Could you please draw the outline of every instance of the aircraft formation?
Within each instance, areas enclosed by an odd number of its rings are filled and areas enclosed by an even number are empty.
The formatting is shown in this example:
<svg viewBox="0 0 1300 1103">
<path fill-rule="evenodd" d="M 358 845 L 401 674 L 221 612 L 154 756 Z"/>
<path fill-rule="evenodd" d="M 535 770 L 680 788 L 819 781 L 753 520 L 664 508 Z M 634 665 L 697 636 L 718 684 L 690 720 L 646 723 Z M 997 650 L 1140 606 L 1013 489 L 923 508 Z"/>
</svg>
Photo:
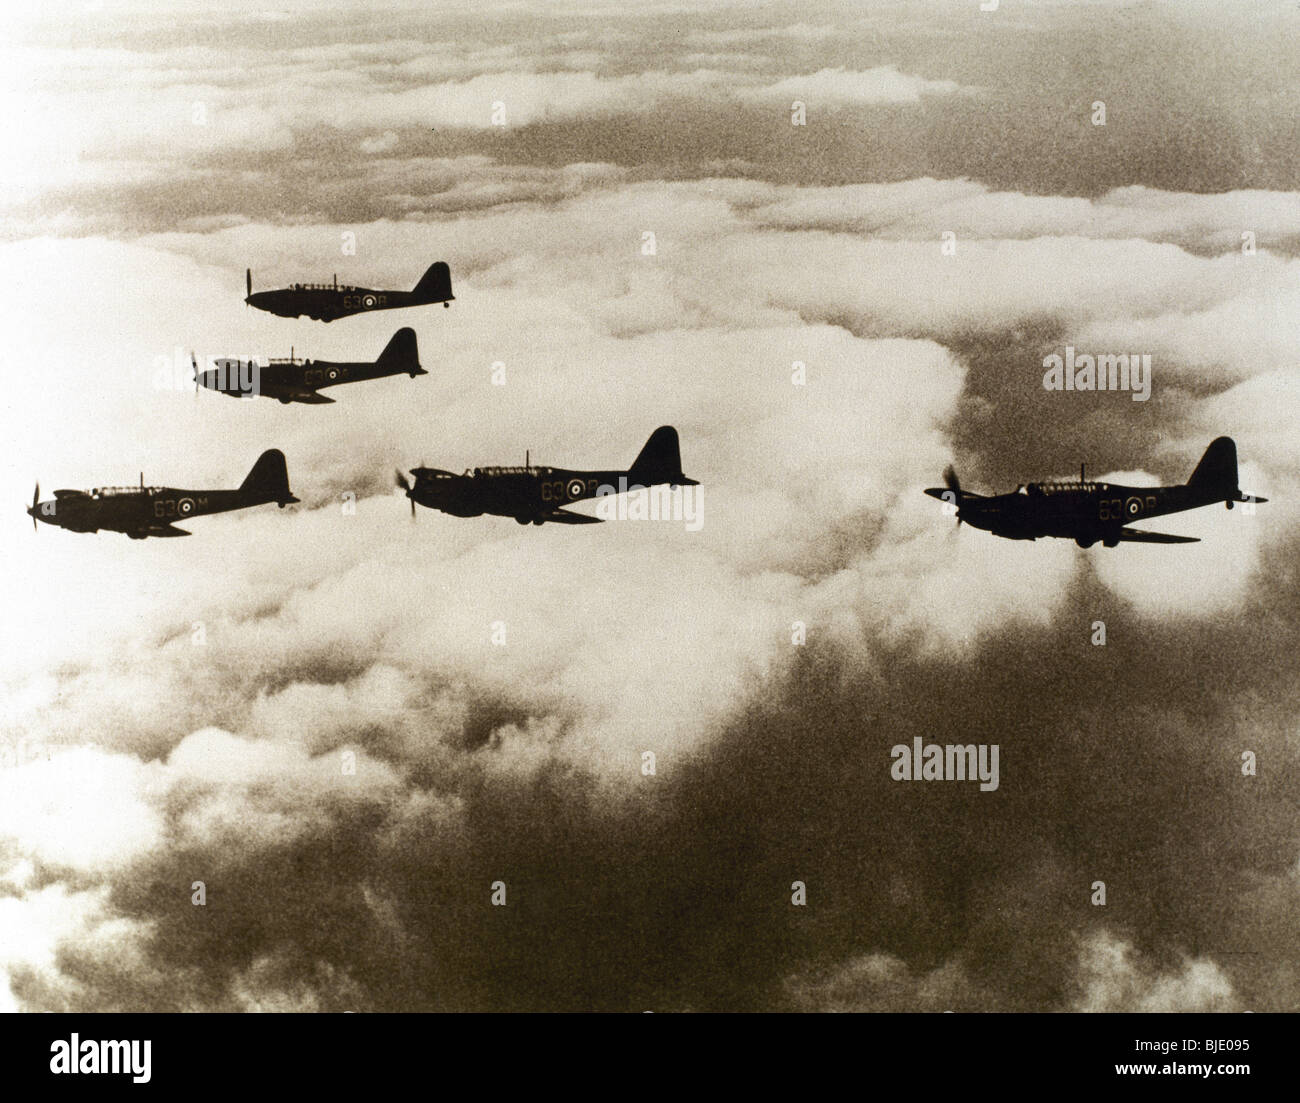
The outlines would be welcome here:
<svg viewBox="0 0 1300 1103">
<path fill-rule="evenodd" d="M 1239 490 L 1236 444 L 1227 436 L 1214 439 L 1186 483 L 1171 486 L 1133 487 L 1088 480 L 1083 466 L 1078 481 L 1029 482 L 1006 494 L 983 495 L 963 489 L 951 465 L 944 472 L 944 486 L 925 489 L 926 494 L 944 501 L 958 520 L 1006 539 L 1069 538 L 1083 548 L 1127 542 L 1182 544 L 1199 539 L 1130 528 L 1130 523 L 1223 502 L 1263 503 L 1267 500 Z M 594 524 L 602 519 L 567 509 L 573 503 L 632 488 L 699 485 L 683 474 L 677 430 L 669 425 L 656 429 L 627 470 L 581 470 L 532 465 L 527 452 L 524 465 L 477 467 L 460 474 L 422 465 L 395 476 L 410 503 L 413 518 L 418 504 L 456 517 L 503 516 L 524 524 Z M 299 501 L 290 491 L 284 454 L 275 448 L 264 451 L 239 487 L 232 490 L 191 490 L 154 486 L 122 487 L 54 491 L 54 498 L 41 502 L 38 481 L 28 513 L 34 520 L 75 532 L 117 531 L 132 538 L 189 536 L 175 521 L 275 502 L 280 507 Z M 325 404 L 336 401 L 320 392 L 325 388 L 404 374 L 411 378 L 428 373 L 420 365 L 415 330 L 402 326 L 374 361 L 334 361 L 269 357 L 265 363 L 233 357 L 216 358 L 204 372 L 192 357 L 195 387 L 234 397 L 269 397 L 282 403 Z M 345 285 L 300 283 L 276 290 L 253 293 L 251 269 L 246 270 L 246 304 L 282 317 L 307 317 L 324 322 L 359 313 L 454 302 L 448 264 L 434 262 L 411 291 L 384 291 Z"/>
<path fill-rule="evenodd" d="M 699 485 L 682 474 L 678 434 L 670 425 L 655 431 L 627 471 L 582 471 L 532 465 L 526 456 L 524 467 L 479 467 L 460 475 L 421 466 L 413 469 L 414 485 L 398 472 L 398 484 L 405 489 L 414 516 L 416 503 L 463 518 L 488 514 L 511 517 L 523 524 L 591 524 L 602 519 L 569 511 L 562 507 L 620 486 Z M 239 487 L 232 490 L 192 490 L 145 485 L 142 472 L 139 486 L 56 490 L 52 499 L 41 501 L 38 481 L 28 513 L 34 520 L 80 534 L 114 530 L 134 539 L 189 536 L 175 521 L 275 502 L 281 507 L 300 501 L 290 491 L 285 457 L 279 449 L 265 450 Z M 213 358 L 211 367 L 202 371 L 192 353 L 195 387 L 238 398 L 266 396 L 282 403 L 327 404 L 336 400 L 320 393 L 324 388 L 405 374 L 412 378 L 429 373 L 420 365 L 415 330 L 402 326 L 374 361 L 348 362 L 289 358 L 243 359 L 235 357 Z M 448 264 L 440 261 L 431 265 L 412 291 L 385 291 L 337 284 L 295 284 L 283 289 L 253 293 L 251 269 L 246 270 L 246 304 L 285 317 L 305 316 L 324 322 L 359 313 L 440 303 L 447 308 L 454 299 Z"/>
</svg>

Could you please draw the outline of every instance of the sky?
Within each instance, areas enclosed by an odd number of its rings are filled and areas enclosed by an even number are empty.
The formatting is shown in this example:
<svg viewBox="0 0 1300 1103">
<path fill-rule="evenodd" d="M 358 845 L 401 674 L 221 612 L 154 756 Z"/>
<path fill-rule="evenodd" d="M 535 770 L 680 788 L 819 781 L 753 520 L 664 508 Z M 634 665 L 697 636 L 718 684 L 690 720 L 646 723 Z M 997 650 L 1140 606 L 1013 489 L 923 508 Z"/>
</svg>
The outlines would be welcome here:
<svg viewBox="0 0 1300 1103">
<path fill-rule="evenodd" d="M 928 3 L 466 5 L 124 4 L 90 0 L 5 16 L 0 74 L 12 126 L 0 175 L 3 353 L 0 581 L 0 1008 L 30 1011 L 1274 1011 L 1300 1007 L 1300 817 L 1297 813 L 1300 501 L 1300 149 L 1292 3 Z M 1184 547 L 1012 542 L 955 523 L 923 491 L 950 464 L 978 492 L 1078 472 L 1140 486 L 1182 482 L 1218 435 L 1236 439 L 1243 487 L 1267 505 L 1162 517 L 1154 529 L 1202 538 Z M 671 521 L 535 527 L 407 509 L 394 469 L 532 463 L 622 469 L 662 424 L 679 429 L 684 472 L 702 483 L 699 531 Z M 297 504 L 196 519 L 186 540 L 30 529 L 32 485 L 234 487 L 266 447 L 283 449 Z M 194 393 L 189 354 L 372 359 L 402 324 L 416 329 L 425 376 L 349 385 L 322 408 Z M 257 291 L 315 279 L 409 289 L 434 259 L 450 263 L 455 303 L 318 323 L 278 318 L 243 305 L 245 267 Z M 1000 786 L 893 781 L 890 748 L 913 741 L 999 745 Z M 1152 394 L 1045 391 L 1043 360 L 1068 348 L 1152 356 Z"/>
</svg>

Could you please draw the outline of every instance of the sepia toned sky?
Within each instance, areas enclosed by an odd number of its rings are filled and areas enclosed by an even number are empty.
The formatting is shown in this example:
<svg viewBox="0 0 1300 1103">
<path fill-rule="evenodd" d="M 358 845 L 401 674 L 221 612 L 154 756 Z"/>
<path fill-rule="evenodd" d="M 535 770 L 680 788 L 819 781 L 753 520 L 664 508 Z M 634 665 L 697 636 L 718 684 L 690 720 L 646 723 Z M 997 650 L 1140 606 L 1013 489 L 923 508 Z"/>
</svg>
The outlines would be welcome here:
<svg viewBox="0 0 1300 1103">
<path fill-rule="evenodd" d="M 1292 3 L 1082 3 L 714 4 L 120 5 L 104 0 L 5 17 L 0 72 L 11 123 L 0 174 L 3 357 L 0 693 L 0 1007 L 25 1010 L 1291 1010 L 1300 1005 L 1300 824 L 1297 813 L 1300 497 L 1300 96 Z M 1151 523 L 1201 544 L 1080 549 L 1067 541 L 1009 542 L 954 524 L 923 491 L 950 462 L 973 491 L 1077 472 L 1139 484 L 1183 482 L 1213 437 L 1237 440 L 1243 490 L 1271 499 L 1253 514 L 1214 507 Z M 504 518 L 410 517 L 393 469 L 533 463 L 624 468 L 659 424 L 677 426 L 685 473 L 702 483 L 703 522 L 521 527 Z M 30 529 L 31 490 L 122 484 L 235 487 L 266 447 L 283 449 L 299 505 L 196 519 L 187 540 Z M 414 326 L 426 375 L 343 387 L 318 409 L 193 392 L 189 354 L 373 359 L 400 325 Z M 281 319 L 243 305 L 245 267 L 259 290 L 310 279 L 409 289 L 437 259 L 451 264 L 455 303 L 319 323 Z M 891 781 L 889 748 L 913 740 L 1000 745 L 1000 787 Z M 1065 349 L 1151 355 L 1152 397 L 1043 390 L 1043 357 Z"/>
</svg>

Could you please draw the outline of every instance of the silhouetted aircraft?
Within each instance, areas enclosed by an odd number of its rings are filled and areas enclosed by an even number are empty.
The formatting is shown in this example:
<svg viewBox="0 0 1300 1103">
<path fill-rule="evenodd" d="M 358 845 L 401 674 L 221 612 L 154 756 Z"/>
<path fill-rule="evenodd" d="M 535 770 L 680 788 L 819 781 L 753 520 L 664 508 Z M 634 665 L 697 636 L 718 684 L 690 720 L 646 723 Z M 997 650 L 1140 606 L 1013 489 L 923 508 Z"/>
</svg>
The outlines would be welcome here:
<svg viewBox="0 0 1300 1103">
<path fill-rule="evenodd" d="M 410 307 L 441 302 L 447 308 L 453 299 L 449 269 L 445 261 L 432 264 L 412 291 L 386 291 L 338 284 L 336 275 L 332 284 L 292 284 L 288 288 L 252 293 L 251 269 L 246 270 L 246 303 L 255 307 L 283 317 L 307 316 L 327 323 L 338 318 L 368 311 Z"/>
<path fill-rule="evenodd" d="M 61 489 L 54 492 L 55 498 L 41 503 L 37 484 L 32 504 L 27 510 L 35 526 L 37 520 L 76 532 L 96 532 L 103 529 L 124 533 L 133 539 L 187 536 L 188 532 L 173 525 L 178 520 L 276 502 L 281 507 L 299 501 L 290 491 L 284 454 L 276 448 L 262 453 L 238 490 L 185 490 L 166 487 L 145 487 L 142 473 L 140 487 L 105 487 L 88 491 Z"/>
<path fill-rule="evenodd" d="M 200 373 L 194 359 L 195 384 L 235 397 L 263 394 L 284 403 L 297 402 L 316 404 L 332 403 L 336 400 L 317 393 L 325 387 L 407 373 L 411 378 L 428 373 L 419 365 L 416 335 L 410 327 L 404 327 L 395 334 L 376 361 L 359 363 L 301 360 L 294 357 L 271 359 L 263 366 L 252 360 L 243 361 L 234 358 L 214 359 L 214 368 Z"/>
<path fill-rule="evenodd" d="M 1199 539 L 1126 528 L 1127 523 L 1195 508 L 1223 501 L 1230 510 L 1235 502 L 1264 503 L 1267 499 L 1243 494 L 1239 489 L 1236 446 L 1231 438 L 1219 437 L 1211 443 L 1186 484 L 1160 487 L 1130 487 L 1087 480 L 1082 466 L 1079 480 L 1023 484 L 1013 493 L 987 497 L 963 490 L 951 465 L 944 471 L 945 488 L 926 488 L 925 493 L 955 506 L 957 519 L 1009 539 L 1072 538 L 1085 549 L 1100 540 L 1108 548 L 1122 541 L 1171 544 L 1195 542 Z"/>
<path fill-rule="evenodd" d="M 414 516 L 416 503 L 460 517 L 478 516 L 484 513 L 512 517 L 521 524 L 553 522 L 569 524 L 599 523 L 600 518 L 571 512 L 561 507 L 570 503 L 598 496 L 598 492 L 613 493 L 661 484 L 699 485 L 682 474 L 678 434 L 672 426 L 663 426 L 654 431 L 628 471 L 579 471 L 531 465 L 527 458 L 523 467 L 480 467 L 458 475 L 443 470 L 420 467 L 410 470 L 415 481 L 412 485 L 399 470 L 396 484 L 406 492 Z"/>
</svg>

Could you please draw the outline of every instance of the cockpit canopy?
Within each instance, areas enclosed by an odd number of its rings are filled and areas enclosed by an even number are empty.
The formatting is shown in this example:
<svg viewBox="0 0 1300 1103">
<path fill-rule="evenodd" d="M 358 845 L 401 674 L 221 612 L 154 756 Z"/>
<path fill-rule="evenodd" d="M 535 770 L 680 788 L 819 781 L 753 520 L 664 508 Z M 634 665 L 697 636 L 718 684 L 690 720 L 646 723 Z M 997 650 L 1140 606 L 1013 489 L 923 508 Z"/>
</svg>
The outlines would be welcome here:
<svg viewBox="0 0 1300 1103">
<path fill-rule="evenodd" d="M 466 476 L 488 476 L 546 474 L 551 469 L 534 466 L 488 466 L 486 467 L 477 467 L 466 471 Z"/>
<path fill-rule="evenodd" d="M 1070 480 L 1053 480 L 1027 484 L 1018 488 L 1018 492 L 1033 496 L 1069 494 L 1088 494 L 1100 489 L 1105 489 L 1105 484 L 1088 481 Z"/>
<path fill-rule="evenodd" d="M 138 495 L 154 492 L 158 488 L 146 488 L 137 486 L 101 487 L 92 489 L 89 496 L 96 499 L 123 496 Z"/>
</svg>

